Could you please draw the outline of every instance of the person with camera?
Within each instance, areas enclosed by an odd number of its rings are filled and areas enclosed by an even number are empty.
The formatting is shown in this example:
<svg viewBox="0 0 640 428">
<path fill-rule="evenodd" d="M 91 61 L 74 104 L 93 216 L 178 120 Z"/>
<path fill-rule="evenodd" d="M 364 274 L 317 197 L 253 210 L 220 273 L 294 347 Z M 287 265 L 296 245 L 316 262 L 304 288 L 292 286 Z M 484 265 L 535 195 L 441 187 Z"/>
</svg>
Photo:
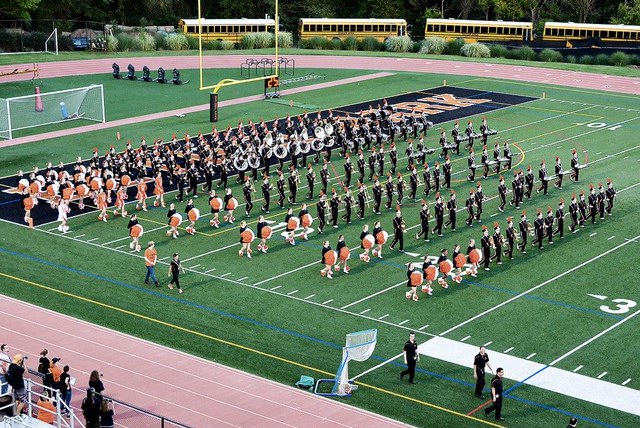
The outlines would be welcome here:
<svg viewBox="0 0 640 428">
<path fill-rule="evenodd" d="M 102 399 L 102 392 L 104 391 L 104 387 L 103 383 L 100 378 L 101 378 L 102 374 L 97 371 L 99 370 L 93 370 L 90 375 L 89 382 L 89 388 L 93 389 L 94 392 L 99 404 L 101 403 Z"/>
<path fill-rule="evenodd" d="M 6 375 L 7 381 L 14 391 L 14 396 L 16 405 L 15 412 L 16 415 L 20 415 L 22 412 L 27 402 L 27 397 L 24 379 L 24 374 L 27 370 L 26 363 L 27 356 L 23 356 L 22 354 L 16 354 L 13 358 L 12 362 L 9 366 Z"/>
<path fill-rule="evenodd" d="M 82 412 L 86 422 L 85 427 L 88 428 L 100 428 L 100 409 L 101 403 L 96 392 L 93 388 L 88 388 L 86 397 L 83 400 L 81 406 Z"/>
<path fill-rule="evenodd" d="M 106 399 L 101 402 L 99 414 L 100 416 L 100 428 L 113 428 L 114 424 L 113 415 L 114 417 L 113 403 L 111 399 Z"/>
</svg>

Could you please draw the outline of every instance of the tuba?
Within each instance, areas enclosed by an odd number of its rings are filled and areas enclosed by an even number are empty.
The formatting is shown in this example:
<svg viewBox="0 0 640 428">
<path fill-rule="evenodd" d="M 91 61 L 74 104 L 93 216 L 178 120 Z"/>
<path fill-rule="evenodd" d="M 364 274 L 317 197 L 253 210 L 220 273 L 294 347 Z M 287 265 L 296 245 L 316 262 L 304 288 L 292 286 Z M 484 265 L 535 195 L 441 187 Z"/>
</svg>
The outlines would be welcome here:
<svg viewBox="0 0 640 428">
<path fill-rule="evenodd" d="M 288 155 L 288 151 L 286 146 L 283 144 L 279 144 L 274 150 L 274 155 L 279 159 L 284 159 Z"/>
<path fill-rule="evenodd" d="M 260 159 L 258 155 L 254 153 L 251 153 L 248 158 L 247 161 L 249 165 L 252 169 L 258 169 L 260 165 Z"/>
<path fill-rule="evenodd" d="M 299 144 L 300 150 L 303 154 L 307 154 L 309 153 L 311 149 L 311 145 L 308 141 L 304 140 L 302 140 Z"/>
<path fill-rule="evenodd" d="M 292 156 L 299 156 L 299 155 L 301 152 L 301 148 L 300 144 L 296 141 L 292 141 L 289 145 L 289 152 L 290 152 Z"/>
<path fill-rule="evenodd" d="M 233 164 L 236 170 L 242 172 L 242 171 L 246 171 L 249 165 L 248 161 L 243 157 L 245 156 L 236 156 L 233 161 Z"/>
<path fill-rule="evenodd" d="M 322 139 L 317 138 L 313 140 L 310 145 L 312 149 L 316 152 L 319 152 L 323 150 L 324 146 Z"/>
<path fill-rule="evenodd" d="M 331 123 L 327 123 L 324 127 L 325 134 L 328 136 L 331 136 L 334 132 L 334 128 L 332 124 Z"/>
<path fill-rule="evenodd" d="M 264 138 L 264 142 L 269 148 L 273 147 L 274 142 L 272 133 L 267 133 Z"/>
</svg>

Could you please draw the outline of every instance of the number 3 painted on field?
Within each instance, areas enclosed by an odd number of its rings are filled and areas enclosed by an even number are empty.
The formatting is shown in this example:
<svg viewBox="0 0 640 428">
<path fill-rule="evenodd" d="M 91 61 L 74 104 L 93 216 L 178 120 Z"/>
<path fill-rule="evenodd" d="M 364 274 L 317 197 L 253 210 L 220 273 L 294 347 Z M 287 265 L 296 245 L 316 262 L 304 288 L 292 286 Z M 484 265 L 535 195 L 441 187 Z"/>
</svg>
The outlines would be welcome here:
<svg viewBox="0 0 640 428">
<path fill-rule="evenodd" d="M 613 309 L 608 306 L 604 305 L 600 306 L 600 310 L 612 314 L 623 314 L 629 312 L 631 308 L 635 307 L 637 304 L 637 302 L 631 300 L 625 299 L 612 299 L 612 302 L 616 303 L 616 308 L 618 309 Z"/>
</svg>

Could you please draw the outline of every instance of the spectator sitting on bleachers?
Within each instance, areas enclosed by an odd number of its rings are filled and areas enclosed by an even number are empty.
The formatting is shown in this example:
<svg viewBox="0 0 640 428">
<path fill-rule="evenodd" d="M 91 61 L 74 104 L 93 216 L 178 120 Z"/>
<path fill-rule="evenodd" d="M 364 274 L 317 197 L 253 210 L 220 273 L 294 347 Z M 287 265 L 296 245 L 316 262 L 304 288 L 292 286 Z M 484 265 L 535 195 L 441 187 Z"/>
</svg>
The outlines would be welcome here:
<svg viewBox="0 0 640 428">
<path fill-rule="evenodd" d="M 37 405 L 39 407 L 38 412 L 37 419 L 41 421 L 49 424 L 53 424 L 55 420 L 56 407 L 55 407 L 46 396 L 43 395 L 39 397 Z"/>
</svg>

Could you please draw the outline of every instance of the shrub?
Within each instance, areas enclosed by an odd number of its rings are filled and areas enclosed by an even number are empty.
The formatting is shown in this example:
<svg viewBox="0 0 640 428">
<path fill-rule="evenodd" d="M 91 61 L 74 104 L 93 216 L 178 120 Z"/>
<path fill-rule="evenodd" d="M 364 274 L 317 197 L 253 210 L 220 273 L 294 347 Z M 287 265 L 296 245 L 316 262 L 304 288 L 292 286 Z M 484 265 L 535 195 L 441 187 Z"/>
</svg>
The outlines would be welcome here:
<svg viewBox="0 0 640 428">
<path fill-rule="evenodd" d="M 18 50 L 18 39 L 12 34 L 4 29 L 0 29 L 0 52 L 14 52 Z"/>
<path fill-rule="evenodd" d="M 293 37 L 291 32 L 279 32 L 278 35 L 278 46 L 281 48 L 291 48 L 293 45 Z"/>
<path fill-rule="evenodd" d="M 358 41 L 356 37 L 354 36 L 349 36 L 343 40 L 342 45 L 342 49 L 350 51 L 357 51 L 358 49 Z"/>
<path fill-rule="evenodd" d="M 180 34 L 169 34 L 165 39 L 165 45 L 168 50 L 185 50 L 189 47 L 186 35 Z"/>
<path fill-rule="evenodd" d="M 422 46 L 422 41 L 421 41 L 417 40 L 419 41 L 414 41 L 412 42 L 411 51 L 413 53 L 418 53 L 420 50 Z"/>
<path fill-rule="evenodd" d="M 574 55 L 567 55 L 565 58 L 565 62 L 574 64 L 577 63 L 577 57 Z"/>
<path fill-rule="evenodd" d="M 535 61 L 537 56 L 535 51 L 530 47 L 526 46 L 524 46 L 519 49 L 520 59 L 525 60 L 531 61 Z"/>
<path fill-rule="evenodd" d="M 387 38 L 384 43 L 385 50 L 392 52 L 409 52 L 413 46 L 413 42 L 409 36 L 393 36 Z"/>
<path fill-rule="evenodd" d="M 115 37 L 116 37 L 118 42 L 117 47 L 118 45 L 118 51 L 123 52 L 129 51 L 133 49 L 133 39 L 129 34 L 125 33 L 117 33 Z"/>
<path fill-rule="evenodd" d="M 106 40 L 106 46 L 107 52 L 117 52 L 119 48 L 119 42 L 117 37 L 111 34 L 108 34 Z"/>
<path fill-rule="evenodd" d="M 463 46 L 460 50 L 461 55 L 468 57 L 477 58 L 488 58 L 491 56 L 490 49 L 485 44 L 479 43 L 475 43 L 471 44 L 467 44 Z"/>
<path fill-rule="evenodd" d="M 42 32 L 34 31 L 25 36 L 24 45 L 28 50 L 40 51 L 44 50 L 45 41 L 48 37 L 48 34 Z"/>
<path fill-rule="evenodd" d="M 154 35 L 155 45 L 156 49 L 160 50 L 164 45 L 165 47 L 165 42 L 164 40 L 167 36 L 167 34 L 163 32 L 158 32 Z"/>
<path fill-rule="evenodd" d="M 222 50 L 233 50 L 235 45 L 234 42 L 228 40 L 224 40 L 219 42 Z"/>
<path fill-rule="evenodd" d="M 260 32 L 255 34 L 255 48 L 258 49 L 265 48 L 269 48 L 274 46 L 274 34 L 267 32 Z"/>
<path fill-rule="evenodd" d="M 617 51 L 612 54 L 610 58 L 611 63 L 616 66 L 623 66 L 621 67 L 628 66 L 631 62 L 631 56 L 623 52 L 619 51 Z"/>
<path fill-rule="evenodd" d="M 342 49 L 342 41 L 338 38 L 334 38 L 329 41 L 330 49 L 334 50 L 338 50 Z"/>
<path fill-rule="evenodd" d="M 509 49 L 506 47 L 502 45 L 497 44 L 493 44 L 488 48 L 490 49 L 490 53 L 492 58 L 507 58 L 507 57 L 509 53 Z"/>
<path fill-rule="evenodd" d="M 216 40 L 217 41 L 211 41 L 203 42 L 203 49 L 206 50 L 222 50 L 222 47 L 221 42 Z"/>
<path fill-rule="evenodd" d="M 359 43 L 361 50 L 366 51 L 378 51 L 382 50 L 382 48 L 383 44 L 378 41 L 375 37 L 367 37 L 362 40 Z"/>
<path fill-rule="evenodd" d="M 446 53 L 450 55 L 460 55 L 461 49 L 465 44 L 465 43 L 464 39 L 460 38 L 456 38 L 458 39 L 450 40 L 447 44 Z"/>
<path fill-rule="evenodd" d="M 327 39 L 323 37 L 319 36 L 315 36 L 310 39 L 307 40 L 309 44 L 308 48 L 318 50 L 329 49 L 330 47 L 330 41 Z"/>
<path fill-rule="evenodd" d="M 640 55 L 639 55 L 634 54 L 630 55 L 630 63 L 634 65 L 640 65 Z"/>
<path fill-rule="evenodd" d="M 609 55 L 605 54 L 598 54 L 595 59 L 595 63 L 599 65 L 610 65 L 611 63 Z"/>
<path fill-rule="evenodd" d="M 254 49 L 256 44 L 256 34 L 258 33 L 246 33 L 242 38 L 240 44 L 240 48 L 243 49 Z"/>
<path fill-rule="evenodd" d="M 199 37 L 187 36 L 185 36 L 187 44 L 187 49 L 192 50 L 198 50 L 199 48 Z"/>
<path fill-rule="evenodd" d="M 590 65 L 594 64 L 594 57 L 590 55 L 584 55 L 580 57 L 578 61 L 581 64 Z"/>
<path fill-rule="evenodd" d="M 563 57 L 561 53 L 551 49 L 545 49 L 540 52 L 539 56 L 539 60 L 543 62 L 561 62 L 563 61 Z"/>
<path fill-rule="evenodd" d="M 444 53 L 447 47 L 446 43 L 444 39 L 440 37 L 427 37 L 422 43 L 420 48 L 419 53 L 424 54 L 433 54 L 440 55 Z"/>
<path fill-rule="evenodd" d="M 64 51 L 69 51 L 73 50 L 73 43 L 72 39 L 70 35 L 60 35 L 59 34 L 58 39 L 59 50 Z"/>
<path fill-rule="evenodd" d="M 154 37 L 149 34 L 145 32 L 141 32 L 133 39 L 133 46 L 135 50 L 142 51 L 151 51 L 155 50 L 155 41 Z"/>
</svg>

